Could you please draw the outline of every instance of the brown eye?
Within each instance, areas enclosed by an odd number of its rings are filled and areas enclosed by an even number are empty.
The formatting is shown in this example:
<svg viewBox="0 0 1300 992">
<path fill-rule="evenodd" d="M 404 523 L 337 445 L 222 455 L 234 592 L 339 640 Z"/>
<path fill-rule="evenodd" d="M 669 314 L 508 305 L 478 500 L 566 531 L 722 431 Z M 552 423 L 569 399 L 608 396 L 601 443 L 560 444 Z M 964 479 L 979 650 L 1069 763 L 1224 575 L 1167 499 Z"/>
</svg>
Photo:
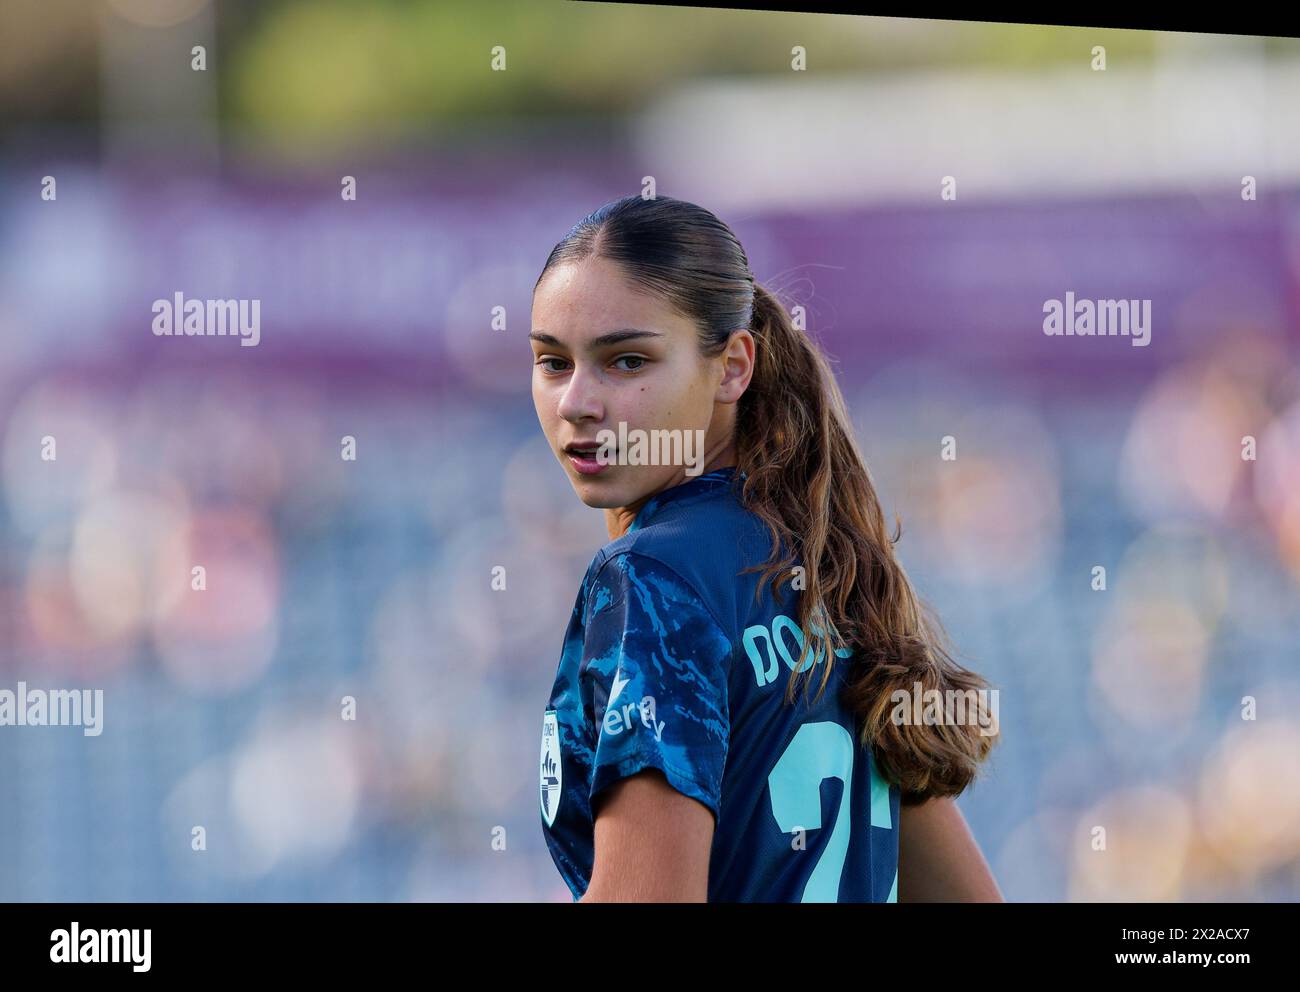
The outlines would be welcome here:
<svg viewBox="0 0 1300 992">
<path fill-rule="evenodd" d="M 636 367 L 623 369 L 632 372 L 638 371 L 642 368 L 646 360 L 642 356 L 628 355 L 617 358 L 615 362 L 630 361 L 642 363 Z"/>
</svg>

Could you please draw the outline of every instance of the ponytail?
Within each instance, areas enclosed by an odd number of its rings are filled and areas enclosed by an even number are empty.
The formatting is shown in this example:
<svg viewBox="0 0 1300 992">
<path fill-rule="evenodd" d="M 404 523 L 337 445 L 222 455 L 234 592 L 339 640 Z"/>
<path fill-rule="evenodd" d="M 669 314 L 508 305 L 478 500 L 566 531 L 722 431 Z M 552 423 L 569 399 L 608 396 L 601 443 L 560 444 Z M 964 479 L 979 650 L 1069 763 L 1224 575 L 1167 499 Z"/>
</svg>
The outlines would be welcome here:
<svg viewBox="0 0 1300 992">
<path fill-rule="evenodd" d="M 804 333 L 794 328 L 784 307 L 769 290 L 755 282 L 751 327 L 756 340 L 756 367 L 741 401 L 737 426 L 738 474 L 743 473 L 743 503 L 767 523 L 773 542 L 769 562 L 745 571 L 761 570 L 777 596 L 782 579 L 801 591 L 797 622 L 806 635 L 795 674 L 806 674 L 825 658 L 818 698 L 825 689 L 836 658 L 849 658 L 843 698 L 858 720 L 860 744 L 871 749 L 883 776 L 899 786 L 907 803 L 960 794 L 974 779 L 978 764 L 987 757 L 995 738 L 981 732 L 989 714 L 982 710 L 962 723 L 912 723 L 913 697 L 919 685 L 922 701 L 932 700 L 931 689 L 948 701 L 953 690 L 979 700 L 988 682 L 951 659 L 940 623 L 925 612 L 893 550 L 902 532 L 896 515 L 894 536 L 889 537 L 873 482 L 857 448 L 842 395 L 825 357 Z M 907 723 L 894 720 L 900 690 L 907 701 Z M 793 699 L 794 677 L 787 684 L 787 699 Z"/>
</svg>

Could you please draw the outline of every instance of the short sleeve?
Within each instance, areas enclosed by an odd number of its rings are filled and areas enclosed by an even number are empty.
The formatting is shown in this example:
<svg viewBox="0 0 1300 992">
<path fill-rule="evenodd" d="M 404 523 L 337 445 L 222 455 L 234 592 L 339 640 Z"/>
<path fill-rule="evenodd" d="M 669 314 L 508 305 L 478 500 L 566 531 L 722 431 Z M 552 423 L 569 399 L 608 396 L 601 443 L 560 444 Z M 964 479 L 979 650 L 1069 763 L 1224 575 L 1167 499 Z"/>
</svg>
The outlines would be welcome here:
<svg viewBox="0 0 1300 992">
<path fill-rule="evenodd" d="M 627 551 L 607 560 L 592 579 L 583 645 L 582 676 L 590 701 L 595 737 L 590 799 L 614 782 L 648 768 L 660 770 L 672 788 L 705 804 L 718 817 L 722 779 L 729 742 L 728 678 L 731 642 L 692 587 L 665 563 Z"/>
</svg>

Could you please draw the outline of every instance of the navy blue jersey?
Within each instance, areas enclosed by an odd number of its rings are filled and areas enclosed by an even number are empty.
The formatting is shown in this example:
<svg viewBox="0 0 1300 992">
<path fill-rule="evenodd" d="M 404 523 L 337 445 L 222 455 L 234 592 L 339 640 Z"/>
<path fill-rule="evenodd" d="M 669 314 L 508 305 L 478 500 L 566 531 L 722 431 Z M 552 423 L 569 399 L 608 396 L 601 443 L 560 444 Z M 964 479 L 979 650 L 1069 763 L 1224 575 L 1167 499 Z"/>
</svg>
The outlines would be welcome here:
<svg viewBox="0 0 1300 992">
<path fill-rule="evenodd" d="M 755 602 L 760 573 L 739 574 L 744 568 L 766 562 L 771 546 L 768 528 L 739 499 L 734 467 L 711 471 L 654 495 L 643 505 L 627 533 L 600 549 L 586 572 L 567 630 L 558 671 L 543 719 L 540 798 L 543 828 L 551 855 L 576 900 L 586 891 L 594 862 L 592 798 L 614 782 L 646 769 L 658 769 L 674 789 L 705 804 L 716 817 L 707 884 L 710 902 L 896 902 L 900 790 L 882 780 L 869 750 L 858 744 L 853 716 L 839 695 L 852 655 L 842 648 L 824 692 L 817 698 L 825 660 L 819 660 L 801 680 L 813 679 L 807 694 L 799 683 L 792 704 L 783 695 L 807 634 L 796 625 L 798 594 L 783 585 L 779 604 L 767 583 Z"/>
</svg>

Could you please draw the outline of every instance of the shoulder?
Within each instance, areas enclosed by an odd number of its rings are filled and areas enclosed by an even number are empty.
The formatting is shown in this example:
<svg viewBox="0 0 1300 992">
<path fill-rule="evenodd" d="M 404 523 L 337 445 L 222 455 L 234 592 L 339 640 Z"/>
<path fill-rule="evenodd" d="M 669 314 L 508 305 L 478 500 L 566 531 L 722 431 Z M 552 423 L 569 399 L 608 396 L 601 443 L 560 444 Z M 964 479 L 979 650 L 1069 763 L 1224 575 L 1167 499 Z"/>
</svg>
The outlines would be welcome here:
<svg viewBox="0 0 1300 992">
<path fill-rule="evenodd" d="M 665 506 L 645 525 L 605 545 L 594 557 L 586 577 L 593 593 L 592 608 L 602 605 L 615 589 L 637 589 L 673 603 L 706 611 L 728 638 L 735 638 L 740 588 L 753 580 L 743 570 L 764 563 L 771 550 L 770 533 L 760 517 L 744 507 L 733 490 L 721 489 L 704 498 Z"/>
<path fill-rule="evenodd" d="M 588 660 L 582 671 L 589 677 L 608 680 L 611 697 L 619 695 L 618 678 L 631 679 L 643 696 L 652 685 L 658 688 L 651 694 L 662 703 L 679 693 L 678 705 L 687 711 L 702 705 L 703 685 L 723 694 L 733 666 L 735 638 L 695 587 L 666 563 L 636 552 L 623 550 L 605 557 L 588 580 L 585 614 L 582 619 L 583 657 Z M 678 681 L 691 687 L 688 693 L 675 686 Z"/>
<path fill-rule="evenodd" d="M 706 591 L 679 570 L 684 562 L 668 560 L 644 546 L 615 548 L 610 545 L 602 549 L 593 561 L 587 575 L 588 613 L 595 614 L 630 598 L 636 600 L 631 605 L 642 611 L 648 610 L 657 611 L 665 607 L 687 607 L 706 614 L 716 622 Z"/>
</svg>

